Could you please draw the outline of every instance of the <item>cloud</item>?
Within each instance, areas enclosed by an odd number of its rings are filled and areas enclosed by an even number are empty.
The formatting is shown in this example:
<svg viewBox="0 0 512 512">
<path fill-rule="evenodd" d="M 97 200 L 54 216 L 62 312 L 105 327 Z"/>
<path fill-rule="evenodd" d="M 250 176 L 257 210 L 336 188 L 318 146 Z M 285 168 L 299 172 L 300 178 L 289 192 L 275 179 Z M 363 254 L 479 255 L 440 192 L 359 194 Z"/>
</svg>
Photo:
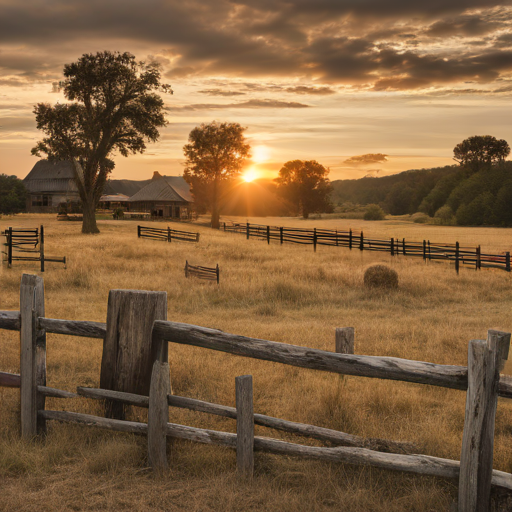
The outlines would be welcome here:
<svg viewBox="0 0 512 512">
<path fill-rule="evenodd" d="M 233 91 L 227 91 L 220 89 L 205 89 L 207 90 L 203 90 L 197 91 L 200 93 L 209 95 L 214 96 L 227 96 L 225 97 L 234 96 L 245 95 L 246 93 L 245 92 Z"/>
<path fill-rule="evenodd" d="M 306 94 L 313 95 L 331 95 L 336 93 L 336 91 L 329 87 L 325 86 L 321 87 L 299 86 L 292 87 L 285 87 L 283 91 L 296 94 L 308 95 Z"/>
<path fill-rule="evenodd" d="M 241 108 L 243 109 L 272 108 L 291 108 L 295 109 L 300 108 L 308 108 L 310 105 L 294 102 L 288 102 L 277 100 L 273 100 L 261 99 L 263 100 L 254 99 L 243 102 L 224 104 L 194 104 L 176 107 L 168 107 L 168 111 L 190 111 L 207 110 L 230 109 L 237 109 Z"/>
<path fill-rule="evenodd" d="M 387 154 L 376 153 L 378 154 L 367 154 L 350 157 L 350 158 L 345 160 L 343 163 L 352 166 L 366 165 L 385 162 L 387 161 Z"/>
</svg>

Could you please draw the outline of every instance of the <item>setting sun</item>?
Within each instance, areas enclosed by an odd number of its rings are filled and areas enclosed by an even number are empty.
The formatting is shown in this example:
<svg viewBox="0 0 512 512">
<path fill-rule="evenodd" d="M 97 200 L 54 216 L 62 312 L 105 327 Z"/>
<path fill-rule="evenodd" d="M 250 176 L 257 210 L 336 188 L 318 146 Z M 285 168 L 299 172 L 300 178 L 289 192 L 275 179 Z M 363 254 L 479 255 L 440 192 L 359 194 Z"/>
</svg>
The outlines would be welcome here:
<svg viewBox="0 0 512 512">
<path fill-rule="evenodd" d="M 242 179 L 246 182 L 251 182 L 258 178 L 259 174 L 257 170 L 253 167 L 251 167 L 242 175 Z"/>
<path fill-rule="evenodd" d="M 269 147 L 264 145 L 259 145 L 261 146 L 256 146 L 251 149 L 252 155 L 252 161 L 256 163 L 261 163 L 265 162 L 269 159 L 270 155 L 270 149 Z"/>
</svg>

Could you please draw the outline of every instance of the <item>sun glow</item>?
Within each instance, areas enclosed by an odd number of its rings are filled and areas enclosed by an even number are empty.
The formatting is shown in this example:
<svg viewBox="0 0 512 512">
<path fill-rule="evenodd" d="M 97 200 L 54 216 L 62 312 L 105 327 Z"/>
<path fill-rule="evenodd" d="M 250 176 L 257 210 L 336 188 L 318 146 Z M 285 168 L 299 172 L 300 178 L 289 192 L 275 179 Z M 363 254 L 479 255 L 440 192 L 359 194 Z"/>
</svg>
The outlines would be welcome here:
<svg viewBox="0 0 512 512">
<path fill-rule="evenodd" d="M 242 177 L 243 181 L 247 182 L 251 182 L 258 178 L 259 174 L 257 170 L 253 167 L 252 167 L 245 171 L 245 172 Z"/>
<path fill-rule="evenodd" d="M 261 163 L 265 162 L 269 160 L 270 154 L 270 149 L 268 146 L 262 145 L 258 145 L 260 146 L 256 146 L 251 149 L 252 154 L 252 158 L 251 158 L 254 163 Z"/>
</svg>

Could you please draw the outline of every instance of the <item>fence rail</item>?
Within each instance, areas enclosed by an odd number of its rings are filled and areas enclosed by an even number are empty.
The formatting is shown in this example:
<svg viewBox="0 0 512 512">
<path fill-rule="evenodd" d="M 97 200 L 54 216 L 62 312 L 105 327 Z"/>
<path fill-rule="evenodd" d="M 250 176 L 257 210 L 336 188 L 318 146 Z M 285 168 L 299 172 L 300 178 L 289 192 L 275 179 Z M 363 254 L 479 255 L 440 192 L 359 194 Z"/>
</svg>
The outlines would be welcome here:
<svg viewBox="0 0 512 512">
<path fill-rule="evenodd" d="M 428 240 L 418 241 L 412 241 L 401 238 L 378 239 L 365 237 L 363 232 L 350 230 L 346 231 L 324 229 L 316 228 L 312 229 L 270 226 L 246 223 L 225 222 L 222 229 L 226 232 L 244 234 L 247 239 L 254 238 L 266 240 L 269 245 L 271 241 L 278 241 L 282 244 L 287 243 L 313 245 L 315 252 L 318 245 L 345 247 L 352 249 L 386 252 L 393 256 L 401 255 L 422 257 L 425 261 L 440 260 L 454 261 L 457 274 L 461 265 L 467 265 L 479 270 L 483 268 L 494 268 L 511 272 L 511 266 L 510 251 L 503 254 L 483 254 L 480 247 L 461 246 L 458 242 L 450 244 L 434 243 Z"/>
<path fill-rule="evenodd" d="M 154 358 L 149 395 L 103 389 L 77 387 L 77 393 L 46 387 L 46 332 L 106 339 L 113 328 L 103 323 L 52 319 L 44 317 L 44 295 L 42 277 L 24 275 L 22 279 L 19 311 L 0 311 L 0 329 L 20 331 L 21 356 L 20 375 L 0 371 L 0 386 L 20 387 L 22 436 L 28 439 L 46 431 L 46 421 L 52 420 L 76 423 L 123 432 L 134 432 L 148 436 L 148 460 L 155 471 L 162 472 L 167 466 L 165 438 L 172 437 L 237 449 L 237 467 L 242 475 L 251 476 L 254 462 L 253 451 L 257 451 L 353 464 L 359 464 L 440 477 L 459 479 L 459 512 L 488 511 L 491 485 L 512 491 L 512 475 L 492 469 L 495 415 L 498 395 L 512 398 L 512 382 L 499 374 L 508 355 L 511 334 L 489 330 L 487 340 L 469 341 L 468 366 L 445 365 L 387 357 L 363 356 L 350 353 L 336 353 L 236 335 L 208 328 L 156 319 L 145 336 Z M 252 377 L 246 376 L 236 378 L 236 408 L 170 394 L 167 342 L 191 345 L 289 365 L 342 374 L 395 380 L 467 390 L 467 394 L 461 462 L 425 455 L 409 454 L 414 447 L 407 443 L 384 440 L 369 440 L 354 435 L 254 413 L 252 403 Z M 64 399 L 78 397 L 107 400 L 148 408 L 148 424 L 65 411 L 46 410 L 44 399 L 47 395 Z M 169 423 L 169 405 L 237 419 L 237 434 Z M 140 292 L 116 290 L 114 294 L 124 305 L 124 314 L 129 315 L 131 329 L 138 332 L 140 323 L 147 323 L 149 310 L 155 308 L 154 297 L 162 292 Z M 335 447 L 316 447 L 254 436 L 254 424 L 260 425 L 339 445 Z M 336 330 L 336 351 L 353 350 L 353 328 Z M 106 315 L 117 325 L 119 318 Z M 136 314 L 131 312 L 136 302 Z"/>
<path fill-rule="evenodd" d="M 9 268 L 11 267 L 13 261 L 29 261 L 40 262 L 40 269 L 43 273 L 45 269 L 45 262 L 56 262 L 66 264 L 66 257 L 46 257 L 45 253 L 44 228 L 42 224 L 39 228 L 14 228 L 10 227 L 4 231 L 5 241 L 3 245 L 2 258 L 6 260 Z M 24 255 L 27 253 L 33 256 Z"/>
<path fill-rule="evenodd" d="M 160 229 L 160 228 L 137 226 L 137 233 L 139 238 L 146 238 L 171 242 L 174 240 L 190 242 L 199 242 L 200 235 L 199 233 L 176 230 L 169 227 Z"/>
</svg>

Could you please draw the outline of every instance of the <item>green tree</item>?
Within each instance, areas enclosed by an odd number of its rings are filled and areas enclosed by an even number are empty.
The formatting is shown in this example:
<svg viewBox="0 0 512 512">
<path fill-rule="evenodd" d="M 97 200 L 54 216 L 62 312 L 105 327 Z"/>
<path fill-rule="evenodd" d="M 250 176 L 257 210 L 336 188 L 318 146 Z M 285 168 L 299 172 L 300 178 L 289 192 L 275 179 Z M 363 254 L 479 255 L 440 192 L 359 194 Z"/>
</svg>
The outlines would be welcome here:
<svg viewBox="0 0 512 512">
<path fill-rule="evenodd" d="M 476 171 L 483 165 L 491 165 L 499 162 L 503 162 L 510 153 L 510 148 L 507 142 L 502 139 L 498 139 L 489 135 L 483 136 L 473 136 L 468 138 L 456 145 L 453 151 L 455 160 L 464 166 L 468 166 Z"/>
<path fill-rule="evenodd" d="M 208 208 L 211 212 L 211 226 L 217 230 L 220 226 L 220 215 L 226 195 L 235 178 L 240 176 L 244 163 L 250 156 L 250 147 L 244 136 L 245 128 L 238 123 L 221 123 L 214 121 L 208 124 L 204 123 L 192 130 L 189 135 L 189 143 L 184 146 L 184 152 L 186 159 L 183 178 L 191 185 L 191 191 L 200 208 Z"/>
<path fill-rule="evenodd" d="M 302 214 L 303 218 L 307 219 L 311 213 L 333 210 L 330 202 L 329 195 L 331 191 L 331 185 L 328 176 L 330 170 L 314 160 L 309 161 L 295 160 L 286 162 L 279 172 L 279 177 L 274 180 L 278 186 L 277 190 L 280 195 L 286 199 L 294 206 L 296 213 Z"/>
<path fill-rule="evenodd" d="M 126 157 L 130 154 L 143 153 L 146 148 L 146 142 L 155 142 L 159 136 L 158 128 L 166 125 L 163 100 L 155 91 L 172 92 L 169 85 L 161 84 L 159 66 L 155 63 L 138 62 L 132 54 L 106 51 L 93 54 L 84 54 L 77 62 L 63 66 L 65 80 L 60 84 L 68 103 L 52 105 L 44 103 L 37 104 L 34 109 L 37 126 L 46 135 L 32 150 L 32 154 L 39 156 L 46 154 L 49 160 L 69 160 L 74 162 L 77 176 L 76 181 L 83 207 L 82 233 L 99 233 L 96 223 L 95 212 L 108 175 L 114 167 L 113 155 L 117 152 Z"/>
<path fill-rule="evenodd" d="M 0 174 L 0 213 L 5 214 L 14 214 L 25 210 L 26 206 L 27 192 L 22 180 L 19 179 L 15 176 L 9 176 L 5 174 Z"/>
<path fill-rule="evenodd" d="M 385 218 L 385 213 L 379 205 L 373 204 L 371 204 L 366 206 L 366 210 L 364 214 L 364 220 L 384 220 Z"/>
<path fill-rule="evenodd" d="M 414 194 L 414 190 L 410 186 L 399 183 L 396 183 L 391 189 L 386 197 L 385 206 L 391 215 L 402 215 L 410 213 L 412 199 Z"/>
</svg>

